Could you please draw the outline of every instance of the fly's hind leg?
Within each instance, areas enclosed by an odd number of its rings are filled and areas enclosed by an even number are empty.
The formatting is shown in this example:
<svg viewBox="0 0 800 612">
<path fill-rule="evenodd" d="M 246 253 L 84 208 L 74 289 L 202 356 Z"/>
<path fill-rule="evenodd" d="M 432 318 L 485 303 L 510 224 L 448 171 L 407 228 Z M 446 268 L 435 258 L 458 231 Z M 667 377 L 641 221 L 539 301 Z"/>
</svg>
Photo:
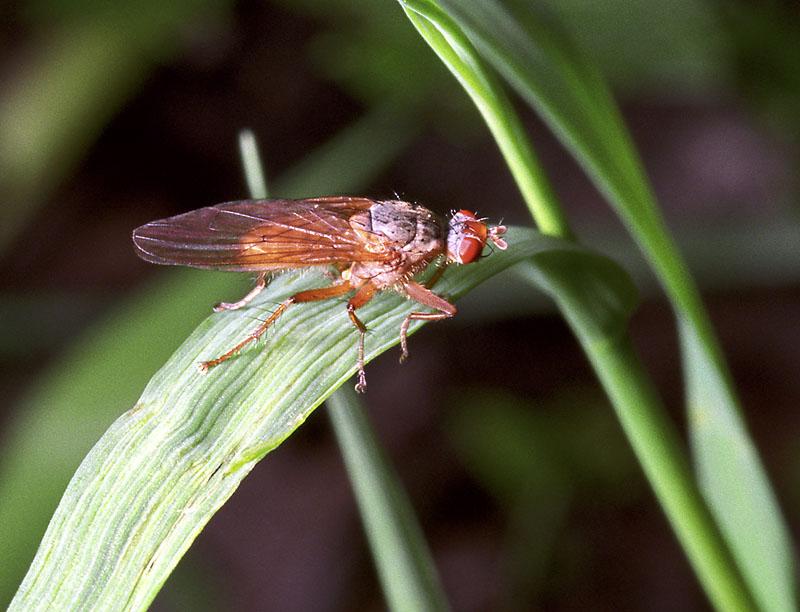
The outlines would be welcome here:
<svg viewBox="0 0 800 612">
<path fill-rule="evenodd" d="M 401 363 L 408 359 L 407 333 L 411 320 L 436 321 L 452 317 L 456 312 L 456 307 L 448 301 L 433 292 L 424 286 L 412 281 L 407 281 L 403 287 L 405 292 L 408 297 L 426 306 L 437 309 L 439 312 L 432 313 L 414 312 L 409 313 L 403 322 L 400 329 L 401 353 Z"/>
<path fill-rule="evenodd" d="M 315 289 L 299 292 L 283 301 L 267 320 L 236 345 L 218 358 L 198 364 L 199 371 L 204 374 L 212 367 L 221 363 L 229 358 L 251 342 L 257 340 L 291 304 L 318 301 L 337 297 L 350 292 L 352 288 L 349 283 L 343 282 L 326 288 Z M 249 293 L 244 299 L 250 302 L 251 298 Z M 260 288 L 258 292 L 264 289 Z"/>
<path fill-rule="evenodd" d="M 241 299 L 236 302 L 229 303 L 227 302 L 222 302 L 213 307 L 214 312 L 219 312 L 223 310 L 234 310 L 242 308 L 250 302 L 266 288 L 266 272 L 263 272 L 258 275 L 255 285 L 251 291 Z"/>
</svg>

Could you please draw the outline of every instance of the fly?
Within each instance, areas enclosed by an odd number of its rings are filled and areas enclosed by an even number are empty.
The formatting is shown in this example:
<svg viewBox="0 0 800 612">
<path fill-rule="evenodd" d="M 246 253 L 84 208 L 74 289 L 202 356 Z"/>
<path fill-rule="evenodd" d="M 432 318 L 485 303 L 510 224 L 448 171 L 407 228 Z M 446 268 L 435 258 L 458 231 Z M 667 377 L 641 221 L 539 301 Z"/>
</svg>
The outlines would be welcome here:
<svg viewBox="0 0 800 612">
<path fill-rule="evenodd" d="M 345 306 L 349 317 L 359 333 L 357 392 L 365 392 L 364 341 L 367 328 L 355 313 L 380 291 L 391 289 L 436 312 L 409 312 L 400 328 L 401 362 L 408 358 L 407 331 L 412 320 L 436 321 L 455 316 L 456 306 L 430 290 L 449 263 L 473 263 L 480 257 L 488 239 L 499 249 L 507 249 L 507 244 L 502 238 L 507 228 L 501 225 L 489 227 L 471 211 L 455 211 L 448 223 L 425 207 L 398 200 L 379 201 L 360 197 L 325 197 L 299 200 L 264 199 L 228 202 L 145 224 L 133 231 L 133 240 L 138 256 L 151 263 L 189 266 L 195 268 L 257 273 L 254 288 L 238 302 L 216 304 L 214 311 L 235 310 L 246 306 L 265 288 L 267 273 L 318 266 L 332 266 L 338 274 L 329 286 L 299 292 L 284 300 L 267 320 L 227 352 L 198 366 L 202 373 L 226 360 L 263 334 L 291 304 L 329 299 L 355 292 Z M 426 285 L 415 282 L 413 277 L 442 255 L 444 260 Z"/>
</svg>

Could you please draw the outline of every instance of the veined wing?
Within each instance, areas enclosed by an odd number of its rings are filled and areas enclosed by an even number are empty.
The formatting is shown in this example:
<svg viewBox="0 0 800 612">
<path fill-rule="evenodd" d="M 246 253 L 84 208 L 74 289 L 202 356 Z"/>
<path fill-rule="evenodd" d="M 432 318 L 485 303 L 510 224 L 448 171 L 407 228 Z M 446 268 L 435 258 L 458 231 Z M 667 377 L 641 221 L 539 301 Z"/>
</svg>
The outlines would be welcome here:
<svg viewBox="0 0 800 612">
<path fill-rule="evenodd" d="M 328 264 L 348 264 L 352 262 L 382 262 L 391 258 L 391 254 L 375 250 L 375 244 L 356 232 L 349 223 L 353 215 L 366 212 L 376 201 L 364 198 L 329 197 L 300 200 L 249 200 L 224 203 L 149 223 L 134 230 L 133 241 L 140 257 L 152 263 L 179 265 L 208 269 L 221 269 L 235 271 L 257 271 L 285 269 Z"/>
</svg>

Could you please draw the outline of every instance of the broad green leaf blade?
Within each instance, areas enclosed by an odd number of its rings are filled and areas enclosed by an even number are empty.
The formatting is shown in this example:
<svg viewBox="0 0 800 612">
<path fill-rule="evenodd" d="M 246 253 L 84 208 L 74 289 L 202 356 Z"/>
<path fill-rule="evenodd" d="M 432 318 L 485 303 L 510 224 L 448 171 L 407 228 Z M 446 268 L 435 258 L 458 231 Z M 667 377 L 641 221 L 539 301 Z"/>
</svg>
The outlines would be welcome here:
<svg viewBox="0 0 800 612">
<path fill-rule="evenodd" d="M 11 606 L 10 610 L 144 610 L 196 535 L 254 465 L 301 424 L 315 407 L 356 371 L 356 334 L 340 300 L 295 305 L 287 310 L 262 339 L 202 376 L 197 372 L 196 363 L 219 355 L 253 329 L 279 302 L 297 291 L 326 284 L 322 275 L 308 274 L 298 277 L 278 276 L 249 308 L 210 315 L 153 378 L 135 407 L 117 420 L 88 455 L 73 478 L 53 518 L 36 557 Z M 455 299 L 492 275 L 534 253 L 551 248 L 564 248 L 564 243 L 529 230 L 513 228 L 508 231 L 509 251 L 497 252 L 473 265 L 449 268 L 436 290 Z M 396 343 L 400 324 L 412 306 L 402 296 L 384 292 L 358 312 L 368 326 L 367 361 Z"/>
<path fill-rule="evenodd" d="M 246 279 L 236 275 L 207 273 L 181 268 L 157 279 L 84 333 L 59 358 L 17 404 L 18 411 L 4 427 L 0 453 L 0 541 L 7 558 L 0 568 L 0 610 L 8 605 L 25 574 L 67 483 L 82 459 L 114 420 L 136 402 L 148 380 L 207 314 L 215 295 L 235 295 L 246 290 Z"/>
<path fill-rule="evenodd" d="M 440 585 L 420 527 L 400 481 L 380 447 L 365 413 L 354 391 L 343 385 L 327 401 L 331 420 L 356 497 L 364 525 L 390 609 L 398 612 L 407 610 L 432 611 L 449 609 Z"/>
<path fill-rule="evenodd" d="M 247 276 L 183 269 L 163 270 L 159 280 L 115 309 L 81 336 L 37 379 L 36 384 L 19 402 L 19 412 L 3 431 L 4 440 L 0 447 L 0 541 L 9 557 L 0 568 L 0 608 L 7 605 L 18 588 L 60 498 L 77 466 L 108 425 L 135 402 L 150 377 L 207 314 L 216 299 L 236 299 L 248 290 Z M 407 144 L 409 117 L 393 108 L 377 107 L 347 126 L 298 164 L 303 171 L 294 169 L 274 180 L 274 189 L 283 196 L 325 195 L 307 175 L 335 177 L 335 187 L 345 193 L 358 190 L 362 183 L 381 171 Z M 346 159 L 358 159 L 358 164 L 345 164 Z"/>
<path fill-rule="evenodd" d="M 737 562 L 761 606 L 768 610 L 795 609 L 795 564 L 787 530 L 754 447 L 740 417 L 740 409 L 723 356 L 690 274 L 668 233 L 616 105 L 595 66 L 561 34 L 558 26 L 536 12 L 534 5 L 490 0 L 439 0 L 442 5 L 480 51 L 520 94 L 538 111 L 575 156 L 629 228 L 666 291 L 678 316 L 685 371 L 703 373 L 703 377 L 687 376 L 687 403 L 692 428 L 698 421 L 692 417 L 698 412 L 707 413 L 712 421 L 726 424 L 725 428 L 715 427 L 692 433 L 695 461 L 705 495 Z M 730 502 L 741 492 L 735 483 L 749 481 L 758 494 L 745 497 L 738 506 Z M 738 460 L 724 463 L 716 453 L 722 448 Z M 408 0 L 420 13 L 432 1 Z M 761 563 L 763 551 L 770 551 L 772 563 Z M 744 517 L 765 528 L 753 531 Z M 717 390 L 712 399 L 707 392 L 710 388 Z"/>
</svg>

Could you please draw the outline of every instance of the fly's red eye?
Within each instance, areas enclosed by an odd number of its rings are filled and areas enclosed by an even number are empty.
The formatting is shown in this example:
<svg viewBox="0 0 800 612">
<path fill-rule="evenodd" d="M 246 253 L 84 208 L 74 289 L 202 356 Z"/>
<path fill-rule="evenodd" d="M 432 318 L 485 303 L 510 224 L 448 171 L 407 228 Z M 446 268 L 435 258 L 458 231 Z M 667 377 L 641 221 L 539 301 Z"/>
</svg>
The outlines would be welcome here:
<svg viewBox="0 0 800 612">
<path fill-rule="evenodd" d="M 480 257 L 485 243 L 473 236 L 466 236 L 461 239 L 458 248 L 458 259 L 459 263 L 471 263 Z"/>
<path fill-rule="evenodd" d="M 488 237 L 488 231 L 486 225 L 478 219 L 472 211 L 461 210 L 454 214 L 450 224 L 450 229 L 448 237 L 448 255 L 452 261 L 461 264 L 474 262 L 480 257 Z"/>
</svg>

